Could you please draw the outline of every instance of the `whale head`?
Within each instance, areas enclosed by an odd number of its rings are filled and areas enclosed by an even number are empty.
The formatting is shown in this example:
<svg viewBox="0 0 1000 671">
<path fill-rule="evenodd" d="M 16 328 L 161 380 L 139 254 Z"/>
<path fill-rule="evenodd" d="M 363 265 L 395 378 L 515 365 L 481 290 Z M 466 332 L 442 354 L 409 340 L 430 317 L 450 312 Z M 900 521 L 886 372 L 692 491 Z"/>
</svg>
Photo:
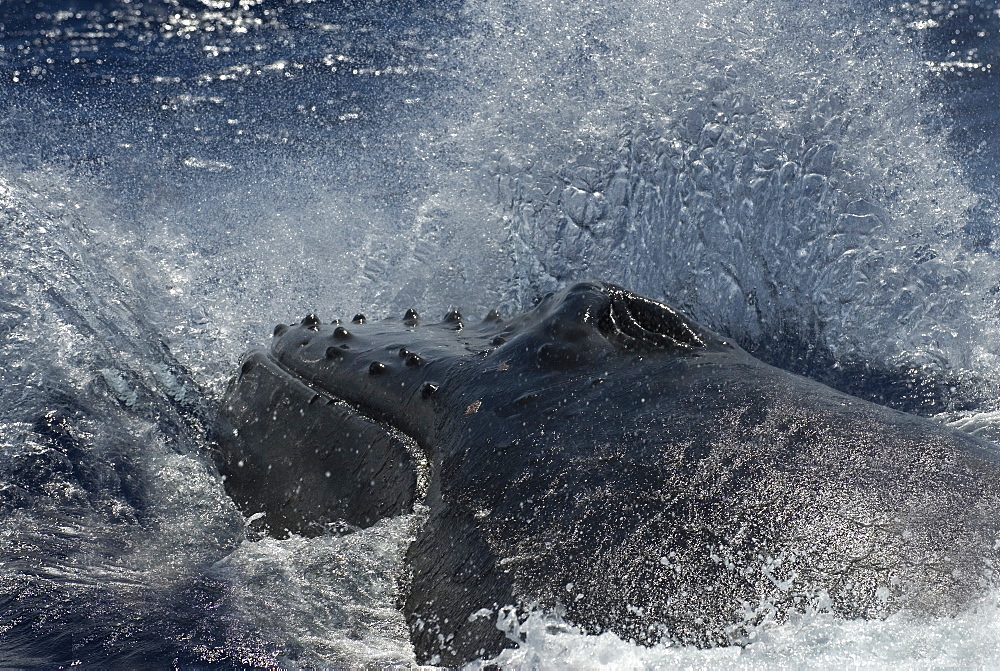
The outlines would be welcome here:
<svg viewBox="0 0 1000 671">
<path fill-rule="evenodd" d="M 733 346 L 666 305 L 635 295 L 613 284 L 581 282 L 542 298 L 530 311 L 506 321 L 496 310 L 473 322 L 452 310 L 439 321 L 426 320 L 411 308 L 403 316 L 373 320 L 360 313 L 349 319 L 323 320 L 311 313 L 293 325 L 276 325 L 269 351 L 255 350 L 246 355 L 230 385 L 220 420 L 218 462 L 236 500 L 264 514 L 261 524 L 274 533 L 319 533 L 335 515 L 365 527 L 387 515 L 407 511 L 424 492 L 427 467 L 439 454 L 439 435 L 453 419 L 492 409 L 496 420 L 557 405 L 570 384 L 591 395 L 606 375 L 632 362 L 698 357 L 706 352 L 731 350 Z M 359 466 L 343 455 L 376 461 L 368 468 L 392 479 L 375 488 L 353 470 Z M 372 489 L 383 491 L 383 496 L 371 497 Z M 248 453 L 248 445 L 261 447 Z"/>
</svg>

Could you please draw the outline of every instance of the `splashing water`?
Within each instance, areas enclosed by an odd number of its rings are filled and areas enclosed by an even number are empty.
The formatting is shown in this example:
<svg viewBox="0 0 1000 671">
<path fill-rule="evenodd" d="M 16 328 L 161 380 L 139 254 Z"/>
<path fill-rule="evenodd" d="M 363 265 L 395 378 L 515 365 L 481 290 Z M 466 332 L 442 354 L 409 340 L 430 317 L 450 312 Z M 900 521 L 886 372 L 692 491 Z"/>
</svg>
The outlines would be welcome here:
<svg viewBox="0 0 1000 671">
<path fill-rule="evenodd" d="M 466 668 L 485 668 L 492 663 L 504 668 L 556 669 L 569 667 L 583 669 L 680 669 L 827 668 L 848 665 L 855 668 L 905 668 L 918 669 L 990 666 L 1000 650 L 1000 629 L 995 594 L 959 617 L 931 622 L 897 614 L 880 621 L 845 621 L 823 612 L 803 613 L 780 625 L 767 621 L 754 632 L 754 640 L 745 647 L 724 647 L 707 650 L 666 646 L 646 648 L 623 641 L 610 632 L 595 636 L 586 636 L 555 614 L 532 612 L 524 619 L 507 610 L 500 614 L 497 624 L 519 647 L 505 651 L 490 661 L 470 665 Z"/>
<path fill-rule="evenodd" d="M 412 663 L 405 627 L 395 608 L 400 553 L 420 520 L 405 518 L 344 537 L 260 539 L 228 500 L 206 454 L 206 426 L 238 355 L 291 315 L 422 312 L 516 310 L 573 279 L 600 278 L 670 302 L 767 360 L 902 409 L 942 417 L 986 436 L 997 435 L 997 291 L 989 148 L 966 152 L 973 128 L 993 128 L 988 113 L 947 99 L 952 75 L 995 95 L 988 45 L 1000 14 L 980 3 L 868 6 L 846 1 L 814 8 L 780 0 L 642 1 L 625 6 L 552 0 L 421 4 L 166 0 L 79 4 L 34 0 L 1 15 L 0 330 L 0 660 L 11 665 L 191 663 L 296 667 Z M 495 660 L 503 667 L 667 667 L 987 665 L 1000 654 L 996 595 L 954 618 L 842 621 L 820 610 L 783 623 L 766 621 L 743 649 L 643 648 L 609 635 L 587 637 L 552 613 L 502 616 L 497 624 L 521 644 Z M 934 30 L 968 29 L 978 51 L 935 54 Z"/>
<path fill-rule="evenodd" d="M 995 399 L 995 382 L 983 390 L 970 389 L 976 375 L 994 366 L 996 264 L 993 254 L 973 250 L 963 229 L 977 201 L 932 117 L 939 110 L 923 98 L 919 55 L 900 46 L 903 38 L 843 4 L 808 13 L 782 3 L 717 2 L 676 7 L 653 1 L 621 10 L 555 3 L 477 7 L 490 29 L 473 50 L 474 111 L 463 118 L 468 134 L 456 140 L 472 165 L 491 165 L 504 233 L 502 243 L 512 266 L 505 297 L 520 305 L 569 281 L 589 277 L 607 278 L 673 303 L 768 361 L 907 409 L 932 414 L 963 403 L 943 392 L 916 389 L 890 396 L 869 372 L 869 389 L 853 380 L 860 367 L 905 372 L 966 384 L 966 398 Z"/>
</svg>

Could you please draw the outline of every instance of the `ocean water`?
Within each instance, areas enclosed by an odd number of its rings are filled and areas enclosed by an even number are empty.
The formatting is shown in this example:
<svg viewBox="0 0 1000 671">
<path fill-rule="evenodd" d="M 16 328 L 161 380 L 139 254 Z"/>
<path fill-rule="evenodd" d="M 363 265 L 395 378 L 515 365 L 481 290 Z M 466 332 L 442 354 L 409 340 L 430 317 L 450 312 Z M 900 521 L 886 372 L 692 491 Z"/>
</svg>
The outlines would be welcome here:
<svg viewBox="0 0 1000 671">
<path fill-rule="evenodd" d="M 285 0 L 0 0 L 0 667 L 300 668 L 407 665 L 415 660 L 396 604 L 399 561 L 419 518 L 399 518 L 347 536 L 278 540 L 257 536 L 225 494 L 207 452 L 214 409 L 242 351 L 266 341 L 273 325 L 314 311 L 326 319 L 362 311 L 370 315 L 523 309 L 541 294 L 578 278 L 604 279 L 669 302 L 768 361 L 859 395 L 994 439 L 1000 438 L 998 199 L 1000 195 L 1000 5 L 988 2 L 799 2 L 780 0 L 496 1 L 376 2 Z M 928 668 L 989 665 L 1000 657 L 999 592 L 952 618 L 922 618 L 904 612 L 881 621 L 845 621 L 821 611 L 760 625 L 752 644 L 730 648 L 641 647 L 608 635 L 585 636 L 551 612 L 497 623 L 522 643 L 497 660 L 505 667 L 721 668 L 858 666 Z"/>
</svg>

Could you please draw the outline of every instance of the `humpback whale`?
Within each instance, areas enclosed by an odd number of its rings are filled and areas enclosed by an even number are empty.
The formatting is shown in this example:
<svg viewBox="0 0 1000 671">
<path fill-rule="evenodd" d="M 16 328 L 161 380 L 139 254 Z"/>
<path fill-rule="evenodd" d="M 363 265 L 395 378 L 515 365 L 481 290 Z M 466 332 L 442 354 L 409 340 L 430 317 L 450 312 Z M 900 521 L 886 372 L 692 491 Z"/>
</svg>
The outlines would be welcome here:
<svg viewBox="0 0 1000 671">
<path fill-rule="evenodd" d="M 848 617 L 882 617 L 901 609 L 930 614 L 953 614 L 993 584 L 1000 522 L 1000 450 L 990 443 L 921 418 L 873 404 L 766 364 L 670 307 L 609 284 L 583 281 L 551 295 L 521 316 L 504 321 L 495 311 L 475 323 L 452 311 L 441 322 L 427 323 L 412 309 L 401 318 L 323 322 L 311 313 L 298 324 L 276 326 L 270 349 L 249 351 L 226 391 L 217 423 L 215 456 L 228 492 L 247 514 L 259 514 L 272 535 L 327 533 L 343 522 L 360 528 L 418 508 L 426 519 L 406 553 L 401 604 L 419 662 L 453 665 L 498 653 L 509 642 L 493 623 L 498 609 L 508 606 L 553 608 L 587 632 L 609 631 L 642 644 L 670 641 L 706 646 L 744 642 L 754 623 L 811 606 Z"/>
</svg>

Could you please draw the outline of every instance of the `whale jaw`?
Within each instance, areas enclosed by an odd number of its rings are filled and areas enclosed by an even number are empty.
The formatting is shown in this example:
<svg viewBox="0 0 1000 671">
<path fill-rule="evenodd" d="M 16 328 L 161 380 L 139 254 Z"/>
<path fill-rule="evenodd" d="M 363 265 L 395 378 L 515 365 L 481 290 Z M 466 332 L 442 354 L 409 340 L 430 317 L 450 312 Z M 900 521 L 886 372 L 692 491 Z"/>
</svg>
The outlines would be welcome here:
<svg viewBox="0 0 1000 671">
<path fill-rule="evenodd" d="M 313 536 L 341 529 L 343 525 L 365 528 L 387 517 L 410 513 L 426 491 L 427 467 L 423 452 L 412 438 L 390 426 L 370 418 L 351 405 L 304 382 L 263 351 L 257 349 L 244 356 L 238 376 L 231 383 L 217 424 L 215 457 L 230 497 L 261 527 L 276 538 L 293 534 Z"/>
</svg>

